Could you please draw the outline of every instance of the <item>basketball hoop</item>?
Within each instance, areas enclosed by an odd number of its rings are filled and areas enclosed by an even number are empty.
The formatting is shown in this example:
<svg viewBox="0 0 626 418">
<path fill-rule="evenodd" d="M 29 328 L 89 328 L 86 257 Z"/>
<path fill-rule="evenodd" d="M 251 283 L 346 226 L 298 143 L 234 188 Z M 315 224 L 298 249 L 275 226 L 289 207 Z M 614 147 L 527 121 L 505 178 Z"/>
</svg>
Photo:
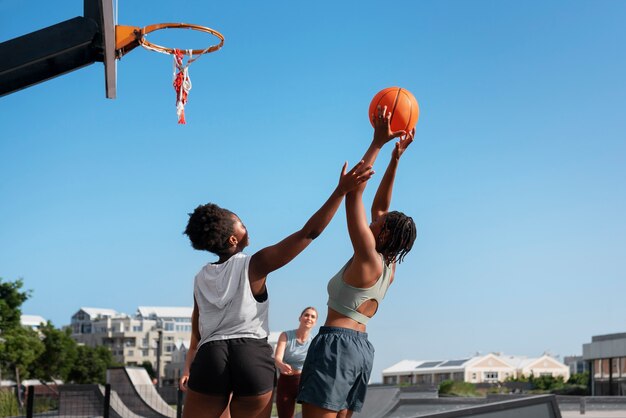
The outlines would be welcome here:
<svg viewBox="0 0 626 418">
<path fill-rule="evenodd" d="M 174 56 L 174 69 L 173 84 L 176 91 L 176 103 L 178 119 L 178 124 L 185 124 L 184 107 L 187 101 L 188 94 L 191 87 L 188 71 L 189 66 L 202 55 L 220 50 L 224 43 L 224 38 L 222 34 L 217 31 L 207 27 L 198 25 L 182 23 L 163 23 L 146 26 L 142 28 L 127 26 L 116 25 L 116 57 L 119 59 L 125 54 L 139 45 L 149 50 Z M 205 49 L 196 49 L 182 50 L 170 48 L 158 45 L 151 42 L 146 39 L 146 35 L 152 32 L 164 29 L 189 29 L 211 34 L 219 39 L 219 43 L 210 46 Z M 186 54 L 188 56 L 187 63 L 183 62 Z"/>
</svg>

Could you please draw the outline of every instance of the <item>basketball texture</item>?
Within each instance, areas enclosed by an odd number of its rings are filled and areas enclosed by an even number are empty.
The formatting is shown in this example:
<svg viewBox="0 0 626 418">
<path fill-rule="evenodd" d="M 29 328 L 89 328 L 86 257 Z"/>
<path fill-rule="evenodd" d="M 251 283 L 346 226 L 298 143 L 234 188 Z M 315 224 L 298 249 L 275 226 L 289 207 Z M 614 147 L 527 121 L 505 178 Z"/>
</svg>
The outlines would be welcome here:
<svg viewBox="0 0 626 418">
<path fill-rule="evenodd" d="M 369 117 L 373 127 L 372 118 L 377 115 L 377 106 L 380 105 L 382 110 L 387 105 L 387 113 L 391 112 L 390 126 L 392 131 L 405 130 L 407 133 L 415 127 L 419 117 L 419 109 L 418 104 L 414 96 L 408 90 L 398 87 L 390 87 L 382 90 L 375 95 L 370 104 L 369 109 Z"/>
</svg>

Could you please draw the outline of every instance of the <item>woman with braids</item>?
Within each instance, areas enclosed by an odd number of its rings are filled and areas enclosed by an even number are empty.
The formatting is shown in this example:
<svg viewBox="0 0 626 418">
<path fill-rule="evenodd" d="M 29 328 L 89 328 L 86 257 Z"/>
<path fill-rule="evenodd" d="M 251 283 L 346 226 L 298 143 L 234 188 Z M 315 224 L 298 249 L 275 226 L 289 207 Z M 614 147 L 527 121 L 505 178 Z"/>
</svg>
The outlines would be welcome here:
<svg viewBox="0 0 626 418">
<path fill-rule="evenodd" d="M 370 166 L 361 162 L 346 173 L 347 163 L 343 167 L 338 184 L 328 199 L 301 229 L 274 245 L 264 248 L 250 256 L 242 252 L 248 244 L 248 232 L 237 214 L 211 203 L 197 207 L 191 214 L 185 231 L 194 249 L 210 252 L 218 257 L 217 261 L 206 264 L 195 277 L 191 341 L 180 386 L 184 390 L 188 388 L 183 414 L 183 418 L 215 418 L 229 411 L 233 418 L 270 418 L 276 373 L 271 347 L 268 343 L 268 295 L 266 287 L 267 275 L 290 262 L 308 246 L 328 225 L 347 193 L 369 180 L 373 173 Z"/>
<path fill-rule="evenodd" d="M 374 199 L 371 210 L 372 222 L 368 225 L 363 200 L 364 183 L 347 194 L 345 203 L 348 229 L 354 252 L 352 257 L 328 283 L 328 314 L 324 325 L 311 343 L 301 376 L 298 402 L 303 404 L 303 418 L 351 417 L 354 411 L 359 412 L 362 408 L 373 363 L 374 349 L 367 338 L 366 324 L 376 312 L 395 274 L 396 263 L 400 263 L 411 249 L 416 236 L 416 228 L 412 219 L 400 212 L 389 212 L 393 184 L 400 157 L 413 140 L 414 130 L 407 134 L 403 132 L 391 132 L 389 124 L 391 115 L 379 107 L 373 116 L 375 129 L 374 138 L 363 159 L 365 164 L 372 165 L 383 145 L 393 138 L 400 137 L 393 150 L 391 160 L 382 179 Z"/>
</svg>

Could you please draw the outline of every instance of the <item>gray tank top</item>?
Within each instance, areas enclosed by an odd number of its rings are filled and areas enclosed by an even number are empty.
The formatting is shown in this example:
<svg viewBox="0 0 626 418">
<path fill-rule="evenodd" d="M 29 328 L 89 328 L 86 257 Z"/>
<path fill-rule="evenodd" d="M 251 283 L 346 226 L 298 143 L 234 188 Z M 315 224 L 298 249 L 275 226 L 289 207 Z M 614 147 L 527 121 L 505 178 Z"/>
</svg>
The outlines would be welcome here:
<svg viewBox="0 0 626 418">
<path fill-rule="evenodd" d="M 343 275 L 348 263 L 329 281 L 327 288 L 329 297 L 326 305 L 337 312 L 362 324 L 366 324 L 371 318 L 357 311 L 360 305 L 366 301 L 371 299 L 376 300 L 379 305 L 384 297 L 390 284 L 392 270 L 391 266 L 385 263 L 382 254 L 380 254 L 383 270 L 381 275 L 375 284 L 371 287 L 366 289 L 354 287 L 345 283 L 343 279 Z"/>
<path fill-rule="evenodd" d="M 311 334 L 309 337 L 304 343 L 298 343 L 296 335 L 296 330 L 285 331 L 287 338 L 287 342 L 283 358 L 283 362 L 289 364 L 294 370 L 302 371 L 305 359 L 312 339 Z"/>
<path fill-rule="evenodd" d="M 242 253 L 238 253 L 222 264 L 206 264 L 196 276 L 194 283 L 194 296 L 198 306 L 200 339 L 198 347 L 209 341 L 239 338 L 253 338 L 260 339 L 265 338 L 269 335 L 268 318 L 269 301 L 259 302 L 255 299 L 250 286 L 248 272 L 250 257 Z"/>
</svg>

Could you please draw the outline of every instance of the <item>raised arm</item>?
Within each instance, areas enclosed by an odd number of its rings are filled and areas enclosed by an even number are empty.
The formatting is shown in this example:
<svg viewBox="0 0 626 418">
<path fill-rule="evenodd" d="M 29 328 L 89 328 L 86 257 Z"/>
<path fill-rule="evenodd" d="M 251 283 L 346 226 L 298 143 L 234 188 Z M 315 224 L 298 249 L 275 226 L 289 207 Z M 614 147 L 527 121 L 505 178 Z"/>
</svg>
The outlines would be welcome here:
<svg viewBox="0 0 626 418">
<path fill-rule="evenodd" d="M 192 314 L 192 331 L 191 335 L 190 344 L 186 356 L 185 365 L 183 370 L 182 375 L 179 381 L 179 388 L 183 391 L 187 391 L 187 384 L 189 377 L 190 368 L 193 361 L 195 357 L 200 339 L 200 336 L 198 324 L 198 319 L 199 315 L 198 308 L 194 295 L 194 306 Z"/>
<path fill-rule="evenodd" d="M 380 183 L 372 204 L 371 213 L 372 221 L 375 222 L 380 216 L 388 211 L 390 206 L 394 181 L 400 158 L 409 145 L 413 142 L 415 131 L 414 129 L 406 135 L 401 137 L 400 141 L 396 143 L 391 156 L 391 159 Z"/>
<path fill-rule="evenodd" d="M 392 131 L 390 125 L 391 112 L 387 112 L 387 107 L 385 106 L 382 108 L 378 105 L 376 114 L 370 115 L 374 126 L 374 135 L 372 140 L 362 159 L 365 165 L 374 167 L 374 163 L 381 149 L 385 144 L 393 139 L 401 136 L 406 133 L 403 131 Z M 363 184 L 358 186 L 355 190 L 364 189 L 366 184 Z"/>
<path fill-rule="evenodd" d="M 358 286 L 366 286 L 372 277 L 380 276 L 382 268 L 376 248 L 376 239 L 368 222 L 363 200 L 364 185 L 360 185 L 354 190 L 348 193 L 345 202 L 348 231 L 354 251 L 353 262 L 347 267 L 344 277 L 349 283 Z M 374 129 L 374 137 L 363 158 L 369 164 L 373 164 L 382 146 L 394 138 L 403 135 L 404 131 L 392 132 L 390 128 L 390 114 L 387 109 L 378 107 L 373 119 Z"/>
<path fill-rule="evenodd" d="M 365 165 L 362 161 L 346 173 L 347 163 L 343 166 L 338 185 L 324 204 L 306 223 L 303 228 L 287 237 L 278 243 L 260 250 L 251 257 L 249 269 L 249 277 L 253 294 L 258 295 L 264 290 L 266 275 L 285 265 L 292 260 L 299 254 L 316 238 L 320 235 L 332 219 L 346 194 L 361 184 L 366 182 L 374 173 L 369 165 Z"/>
</svg>

